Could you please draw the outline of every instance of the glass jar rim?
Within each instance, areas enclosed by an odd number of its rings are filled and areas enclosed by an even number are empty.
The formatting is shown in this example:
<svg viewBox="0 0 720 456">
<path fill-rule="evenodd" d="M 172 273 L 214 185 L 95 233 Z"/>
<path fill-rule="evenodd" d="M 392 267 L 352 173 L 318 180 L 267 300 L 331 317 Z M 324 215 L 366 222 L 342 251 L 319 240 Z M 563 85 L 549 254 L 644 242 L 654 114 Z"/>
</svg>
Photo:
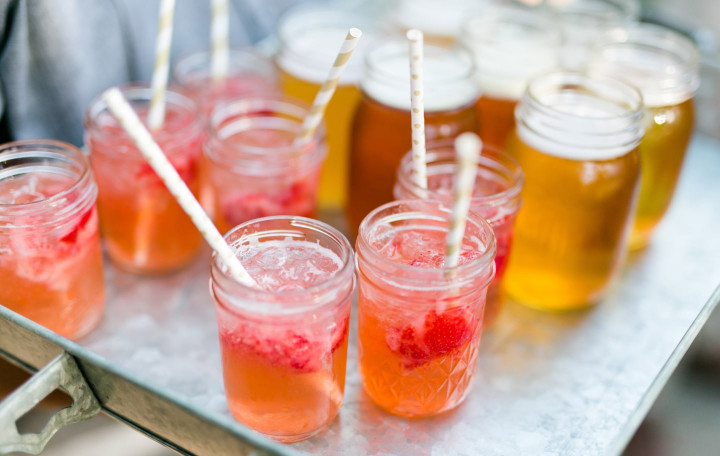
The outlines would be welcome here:
<svg viewBox="0 0 720 456">
<path fill-rule="evenodd" d="M 369 213 L 362 221 L 358 230 L 357 243 L 358 258 L 363 257 L 367 254 L 371 263 L 389 266 L 403 273 L 404 281 L 418 283 L 425 286 L 432 285 L 425 277 L 414 277 L 424 273 L 435 274 L 439 277 L 450 287 L 456 287 L 453 278 L 472 277 L 475 272 L 484 270 L 489 267 L 494 269 L 494 260 L 496 252 L 496 242 L 493 229 L 485 219 L 472 211 L 468 211 L 467 223 L 477 226 L 490 241 L 480 256 L 467 263 L 459 265 L 454 268 L 443 267 L 437 268 L 422 268 L 394 261 L 379 253 L 373 246 L 368 236 L 372 231 L 371 226 L 384 221 L 392 222 L 401 220 L 416 219 L 421 219 L 442 222 L 448 221 L 452 210 L 443 202 L 438 200 L 422 199 L 415 200 L 396 200 L 378 207 Z M 403 206 L 422 206 L 421 210 L 408 210 L 379 218 L 382 212 Z M 426 212 L 428 208 L 447 214 L 447 218 L 433 215 Z M 485 285 L 490 282 L 494 274 L 490 274 Z M 401 215 L 408 215 L 403 219 Z"/>
<path fill-rule="evenodd" d="M 351 281 L 349 295 L 354 289 L 354 269 L 355 265 L 353 249 L 346 237 L 335 228 L 321 221 L 299 216 L 280 215 L 255 219 L 239 224 L 227 232 L 223 237 L 226 242 L 236 233 L 253 225 L 268 224 L 275 222 L 287 222 L 288 227 L 283 230 L 278 229 L 264 232 L 286 237 L 293 237 L 292 228 L 296 229 L 295 234 L 300 229 L 310 230 L 323 236 L 337 245 L 340 251 L 338 255 L 343 263 L 342 267 L 325 281 L 300 290 L 273 291 L 261 289 L 246 285 L 231 277 L 215 252 L 212 255 L 210 286 L 211 293 L 215 294 L 212 288 L 216 285 L 227 287 L 232 295 L 240 295 L 252 297 L 261 302 L 263 297 L 272 298 L 285 298 L 299 300 L 308 295 L 316 296 L 311 302 L 289 308 L 283 308 L 283 302 L 278 303 L 271 309 L 266 308 L 273 303 L 266 301 L 262 302 L 264 309 L 259 309 L 254 306 L 232 309 L 239 306 L 220 304 L 232 311 L 248 311 L 265 315 L 293 315 L 315 310 L 322 308 L 332 303 L 318 297 L 333 295 L 333 291 L 347 281 Z M 232 246 L 241 243 L 246 236 L 241 236 L 236 240 L 228 243 Z M 344 298 L 331 301 L 341 303 Z"/>
<path fill-rule="evenodd" d="M 296 125 L 298 133 L 305 117 L 312 107 L 303 101 L 283 95 L 261 97 L 239 99 L 219 103 L 212 111 L 206 126 L 207 142 L 222 143 L 229 135 L 223 137 L 223 130 L 229 127 L 222 124 L 230 120 L 232 125 L 240 123 L 234 132 L 251 130 L 253 119 L 260 121 L 265 120 L 274 120 L 287 125 Z M 267 152 L 269 148 L 277 152 L 275 156 L 282 158 L 301 157 L 320 148 L 324 142 L 325 134 L 325 127 L 321 124 L 310 141 L 299 150 L 297 146 L 293 144 L 271 147 L 230 144 L 229 146 L 233 151 L 248 155 L 248 157 L 233 157 L 233 168 L 243 169 L 242 164 L 259 160 L 268 159 Z M 205 155 L 214 162 L 221 163 L 220 157 L 205 146 Z M 277 161 L 275 168 L 281 168 L 288 164 Z M 272 115 L 268 115 L 269 110 Z"/>
<path fill-rule="evenodd" d="M 26 203 L 0 203 L 0 219 L 12 217 L 33 215 L 43 211 L 49 207 L 56 211 L 58 216 L 56 220 L 39 224 L 33 223 L 32 227 L 40 227 L 52 224 L 58 224 L 57 220 L 62 220 L 71 216 L 75 208 L 83 206 L 87 198 L 77 198 L 75 202 L 59 210 L 55 209 L 58 203 L 64 200 L 74 192 L 78 191 L 83 185 L 93 184 L 90 167 L 85 155 L 74 145 L 56 140 L 34 139 L 15 141 L 0 145 L 0 163 L 10 159 L 20 159 L 33 157 L 41 153 L 49 158 L 56 158 L 67 159 L 74 164 L 79 166 L 78 175 L 74 177 L 71 185 L 61 191 L 43 199 Z M 2 173 L 12 169 L 0 167 L 0 180 Z M 16 228 L 23 228 L 26 226 L 12 226 Z M 89 196 L 93 196 L 91 191 Z"/>
<path fill-rule="evenodd" d="M 477 165 L 498 175 L 505 173 L 508 177 L 509 185 L 501 191 L 490 195 L 471 196 L 471 207 L 475 205 L 499 205 L 520 195 L 524 182 L 524 174 L 519 164 L 513 157 L 494 146 L 484 143 L 481 153 L 478 157 Z M 426 145 L 426 163 L 429 170 L 438 161 L 448 161 L 456 156 L 453 139 L 429 141 Z M 437 199 L 434 190 L 423 189 L 413 182 L 408 172 L 403 172 L 412 169 L 412 149 L 403 156 L 397 174 L 397 182 L 409 189 L 416 195 L 421 192 L 428 192 L 429 199 Z M 458 166 L 454 162 L 449 164 L 454 167 Z"/>
<path fill-rule="evenodd" d="M 536 44 L 539 38 L 541 44 L 555 44 L 559 45 L 561 42 L 561 34 L 560 30 L 552 27 L 553 23 L 550 17 L 542 14 L 537 11 L 531 11 L 524 8 L 503 6 L 492 9 L 488 12 L 470 17 L 464 21 L 461 30 L 461 35 L 463 40 L 474 39 L 487 34 L 486 30 L 479 30 L 479 26 L 484 26 L 488 25 L 505 27 L 509 25 L 514 26 L 521 26 L 534 32 L 534 39 L 533 44 Z"/>
<path fill-rule="evenodd" d="M 185 125 L 184 125 L 172 135 L 184 136 L 197 129 L 201 129 L 201 125 L 199 120 L 195 114 L 197 111 L 197 106 L 194 101 L 182 94 L 168 89 L 165 94 L 166 98 L 166 104 L 171 104 L 184 110 L 189 115 L 191 120 Z M 105 139 L 114 136 L 105 131 L 97 121 L 102 112 L 109 112 L 108 106 L 103 99 L 103 94 L 101 93 L 92 100 L 84 116 L 84 122 L 86 131 Z M 150 102 L 153 92 L 151 88 L 147 83 L 136 82 L 118 86 L 123 95 L 131 105 L 135 101 Z M 144 160 L 140 155 L 137 160 Z"/>
<path fill-rule="evenodd" d="M 617 27 L 603 34 L 597 43 L 595 55 L 590 64 L 590 71 L 597 73 L 616 76 L 638 87 L 642 93 L 645 104 L 649 106 L 656 106 L 679 103 L 693 97 L 700 84 L 699 69 L 699 54 L 696 46 L 689 38 L 671 29 L 650 23 L 637 23 L 623 27 Z M 653 59 L 657 64 L 650 63 Z"/>
<path fill-rule="evenodd" d="M 210 63 L 212 54 L 210 50 L 199 50 L 186 55 L 180 58 L 172 68 L 172 78 L 179 84 L 186 84 L 195 80 L 211 76 L 211 68 Z M 247 73 L 267 75 L 274 70 L 271 60 L 256 50 L 251 48 L 232 48 L 228 50 L 229 58 L 229 75 L 240 74 L 245 73 L 237 70 L 242 69 L 247 70 Z M 266 68 L 258 69 L 257 64 L 265 64 Z M 194 73 L 198 73 L 201 77 L 194 77 Z"/>
</svg>

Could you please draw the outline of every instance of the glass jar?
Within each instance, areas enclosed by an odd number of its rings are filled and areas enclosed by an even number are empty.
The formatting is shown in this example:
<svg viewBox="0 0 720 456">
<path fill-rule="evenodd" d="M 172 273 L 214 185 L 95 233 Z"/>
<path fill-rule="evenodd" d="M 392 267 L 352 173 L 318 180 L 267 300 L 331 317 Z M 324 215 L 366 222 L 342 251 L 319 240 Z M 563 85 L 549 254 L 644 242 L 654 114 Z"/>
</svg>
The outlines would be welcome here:
<svg viewBox="0 0 720 456">
<path fill-rule="evenodd" d="M 338 413 L 343 399 L 351 302 L 355 288 L 353 251 L 347 239 L 335 229 L 324 223 L 300 217 L 280 216 L 254 220 L 236 227 L 224 236 L 261 288 L 246 287 L 229 276 L 216 255 L 212 264 L 210 289 L 216 308 L 226 396 L 231 413 L 242 423 L 279 441 L 292 442 L 306 439 L 326 428 Z"/>
<path fill-rule="evenodd" d="M 193 260 L 200 246 L 200 235 L 193 223 L 144 158 L 124 129 L 108 109 L 103 99 L 99 97 L 91 103 L 85 117 L 85 143 L 90 154 L 90 161 L 98 183 L 99 193 L 98 202 L 101 228 L 108 255 L 121 268 L 144 274 L 157 274 L 178 270 Z M 152 132 L 153 137 L 186 184 L 196 195 L 199 188 L 199 173 L 198 166 L 201 155 L 203 133 L 194 103 L 185 96 L 167 90 L 165 120 L 160 128 Z M 144 86 L 127 86 L 120 90 L 145 123 L 153 90 Z"/>
<path fill-rule="evenodd" d="M 548 16 L 535 9 L 505 8 L 495 8 L 469 20 L 463 25 L 461 39 L 463 44 L 473 53 L 476 70 L 476 78 L 480 92 L 477 106 L 480 136 L 484 142 L 499 147 L 503 147 L 508 136 L 515 127 L 514 110 L 530 79 L 559 67 L 561 36 Z"/>
<path fill-rule="evenodd" d="M 0 304 L 67 338 L 78 339 L 89 333 L 99 323 L 104 310 L 105 290 L 96 206 L 97 188 L 86 159 L 80 151 L 72 145 L 57 141 L 45 140 L 30 140 L 8 143 L 0 146 Z"/>
<path fill-rule="evenodd" d="M 222 81 L 213 81 L 211 70 L 211 62 L 212 56 L 210 51 L 203 51 L 191 54 L 179 60 L 173 68 L 172 73 L 175 84 L 172 88 L 192 99 L 196 104 L 201 114 L 206 117 L 218 103 L 224 100 L 271 95 L 279 91 L 277 71 L 271 60 L 250 49 L 238 49 L 228 51 L 228 70 L 227 77 Z"/>
<path fill-rule="evenodd" d="M 644 248 L 649 242 L 652 233 L 670 205 L 694 126 L 694 97 L 699 85 L 699 59 L 696 47 L 690 40 L 671 30 L 651 24 L 638 24 L 627 28 L 614 30 L 601 39 L 596 52 L 589 65 L 592 72 L 622 79 L 640 89 L 645 107 L 644 118 L 645 135 L 639 149 L 643 167 L 638 207 L 630 240 L 630 249 Z"/>
<path fill-rule="evenodd" d="M 499 313 L 503 300 L 500 291 L 500 283 L 503 277 L 513 238 L 515 220 L 522 202 L 523 173 L 516 161 L 511 157 L 499 150 L 483 143 L 483 149 L 477 163 L 477 175 L 470 204 L 470 210 L 483 217 L 491 225 L 496 239 L 495 276 L 489 287 L 484 315 L 485 327 L 493 323 Z M 394 192 L 395 199 L 410 199 L 419 198 L 443 201 L 449 208 L 453 203 L 453 180 L 457 170 L 457 158 L 452 139 L 428 143 L 426 156 L 428 189 L 421 188 L 411 178 L 413 167 L 412 150 L 403 157 L 398 171 Z"/>
<path fill-rule="evenodd" d="M 234 226 L 255 218 L 277 215 L 293 215 L 311 217 L 315 214 L 317 193 L 320 171 L 327 152 L 323 127 L 319 128 L 312 140 L 303 146 L 293 144 L 310 107 L 299 101 L 284 97 L 272 98 L 246 99 L 219 105 L 211 117 L 204 151 L 206 176 L 203 200 L 212 207 L 215 221 L 222 233 Z"/>
<path fill-rule="evenodd" d="M 361 221 L 368 213 L 380 205 L 392 201 L 395 176 L 402 157 L 411 147 L 410 79 L 408 49 L 408 41 L 389 41 L 374 48 L 366 57 L 365 76 L 362 83 L 362 97 L 354 118 L 351 143 L 349 204 L 347 214 L 351 230 L 355 233 Z M 461 48 L 446 48 L 430 45 L 424 45 L 424 78 L 425 132 L 427 141 L 446 138 L 453 138 L 466 131 L 477 132 L 478 127 L 475 106 L 478 96 L 478 91 L 474 79 L 474 67 L 469 52 Z"/>
<path fill-rule="evenodd" d="M 516 220 L 514 241 L 503 286 L 509 295 L 528 305 L 544 310 L 566 310 L 586 307 L 600 300 L 623 263 L 640 181 L 640 163 L 638 146 L 643 134 L 641 96 L 635 88 L 617 80 L 569 72 L 554 72 L 532 80 L 516 111 L 517 130 L 509 140 L 508 151 L 517 159 L 525 174 L 523 209 Z"/>
<path fill-rule="evenodd" d="M 284 94 L 312 104 L 337 56 L 338 50 L 351 27 L 361 28 L 363 34 L 345 68 L 331 100 L 327 105 L 324 117 L 327 133 L 328 155 L 322 170 L 319 187 L 319 204 L 321 208 L 338 211 L 343 210 L 347 202 L 348 180 L 348 161 L 352 118 L 360 98 L 359 84 L 363 73 L 363 57 L 370 47 L 375 31 L 374 21 L 358 12 L 311 5 L 301 5 L 287 11 L 279 21 L 277 31 L 280 47 L 275 59 L 280 72 L 280 81 Z"/>
<path fill-rule="evenodd" d="M 410 417 L 432 416 L 451 409 L 462 403 L 468 392 L 475 369 L 482 330 L 486 293 L 494 274 L 495 241 L 491 227 L 478 215 L 470 211 L 462 243 L 459 266 L 455 268 L 444 268 L 443 263 L 450 210 L 439 201 L 419 200 L 396 201 L 382 206 L 371 212 L 361 224 L 356 246 L 359 287 L 358 308 L 359 368 L 365 390 L 377 405 L 392 413 Z"/>
</svg>

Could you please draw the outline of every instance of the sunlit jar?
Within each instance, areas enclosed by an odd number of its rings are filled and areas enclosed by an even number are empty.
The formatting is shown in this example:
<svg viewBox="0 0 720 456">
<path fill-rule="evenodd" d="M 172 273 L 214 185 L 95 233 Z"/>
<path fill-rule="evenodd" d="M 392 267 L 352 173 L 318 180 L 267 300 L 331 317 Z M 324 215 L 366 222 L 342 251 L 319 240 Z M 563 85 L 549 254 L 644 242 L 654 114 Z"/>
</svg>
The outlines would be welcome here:
<svg viewBox="0 0 720 456">
<path fill-rule="evenodd" d="M 96 205 L 97 188 L 87 160 L 79 150 L 70 144 L 48 140 L 29 140 L 9 143 L 0 146 L 0 304 L 40 324 L 64 337 L 77 339 L 89 333 L 99 322 L 103 314 L 105 297 L 103 270 Z"/>
<path fill-rule="evenodd" d="M 516 220 L 514 241 L 503 285 L 510 296 L 532 307 L 554 311 L 584 308 L 601 300 L 613 279 L 617 276 L 624 260 L 640 183 L 640 157 L 637 149 L 643 134 L 641 95 L 635 88 L 617 80 L 569 72 L 556 72 L 541 76 L 531 81 L 516 110 L 517 132 L 509 138 L 508 151 L 517 159 L 525 174 L 523 209 Z"/>
<path fill-rule="evenodd" d="M 644 122 L 645 134 L 639 149 L 642 162 L 642 174 L 639 200 L 630 242 L 630 249 L 642 248 L 649 244 L 652 233 L 664 215 L 670 204 L 694 127 L 694 97 L 699 85 L 699 61 L 697 49 L 690 40 L 675 32 L 662 27 L 648 24 L 638 24 L 631 27 L 612 31 L 601 40 L 596 53 L 590 63 L 590 71 L 622 79 L 640 89 L 645 107 Z"/>
<path fill-rule="evenodd" d="M 560 55 L 561 35 L 548 16 L 535 9 L 503 8 L 493 8 L 463 23 L 461 43 L 473 53 L 476 69 L 476 78 L 480 94 L 477 104 L 479 132 L 483 142 L 499 147 L 503 147 L 508 136 L 515 127 L 514 109 L 526 88 L 528 81 L 533 77 L 558 68 Z"/>
</svg>

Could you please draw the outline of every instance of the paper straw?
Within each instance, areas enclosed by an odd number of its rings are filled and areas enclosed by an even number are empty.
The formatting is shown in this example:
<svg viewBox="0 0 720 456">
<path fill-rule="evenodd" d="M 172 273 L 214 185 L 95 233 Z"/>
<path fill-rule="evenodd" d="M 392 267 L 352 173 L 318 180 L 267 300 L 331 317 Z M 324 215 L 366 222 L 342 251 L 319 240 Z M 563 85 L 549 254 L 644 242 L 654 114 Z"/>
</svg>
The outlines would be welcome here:
<svg viewBox="0 0 720 456">
<path fill-rule="evenodd" d="M 212 41 L 211 66 L 212 78 L 215 83 L 225 81 L 228 73 L 229 59 L 229 27 L 228 0 L 213 0 L 212 7 L 211 37 Z"/>
<path fill-rule="evenodd" d="M 216 251 L 220 258 L 228 268 L 233 278 L 247 286 L 257 287 L 256 283 L 243 267 L 241 263 L 202 208 L 197 200 L 152 137 L 128 102 L 117 88 L 112 88 L 103 93 L 103 98 L 112 114 L 116 117 L 150 165 L 162 180 L 168 189 L 191 219 L 210 246 Z"/>
<path fill-rule="evenodd" d="M 412 141 L 412 159 L 413 167 L 411 177 L 412 181 L 418 186 L 423 189 L 427 189 L 426 156 L 425 123 L 424 116 L 423 59 L 424 61 L 423 43 L 424 39 L 422 31 L 416 29 L 412 29 L 407 32 L 406 36 L 409 41 L 410 69 L 411 107 Z"/>
<path fill-rule="evenodd" d="M 321 87 L 316 96 L 312 106 L 308 114 L 305 118 L 299 135 L 295 141 L 295 146 L 308 144 L 322 121 L 323 115 L 327 105 L 332 97 L 337 86 L 339 79 L 343 72 L 356 46 L 358 40 L 363 33 L 357 28 L 351 28 L 348 32 L 326 80 Z"/>
<path fill-rule="evenodd" d="M 455 141 L 455 147 L 458 157 L 458 168 L 454 178 L 453 197 L 453 205 L 449 229 L 446 241 L 445 268 L 453 268 L 457 267 L 469 209 L 477 170 L 477 161 L 482 145 L 480 138 L 472 133 L 462 133 Z"/>
<path fill-rule="evenodd" d="M 148 125 L 151 130 L 155 130 L 161 128 L 164 122 L 165 112 L 165 98 L 168 80 L 170 51 L 172 39 L 173 23 L 173 17 L 175 0 L 161 0 L 160 11 L 157 40 L 156 38 L 155 61 L 151 82 L 152 94 L 148 116 Z"/>
</svg>

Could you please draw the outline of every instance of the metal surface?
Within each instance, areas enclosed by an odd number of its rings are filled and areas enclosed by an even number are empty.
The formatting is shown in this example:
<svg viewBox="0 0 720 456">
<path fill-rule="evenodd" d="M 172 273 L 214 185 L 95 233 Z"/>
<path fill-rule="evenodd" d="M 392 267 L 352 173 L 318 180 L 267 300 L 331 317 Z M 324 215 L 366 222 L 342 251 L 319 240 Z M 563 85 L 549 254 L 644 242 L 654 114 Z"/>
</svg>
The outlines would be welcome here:
<svg viewBox="0 0 720 456">
<path fill-rule="evenodd" d="M 99 413 L 101 407 L 85 381 L 74 360 L 68 353 L 63 353 L 34 375 L 0 403 L 0 454 L 16 451 L 32 454 L 39 454 L 54 434 L 65 425 L 87 420 Z M 72 406 L 57 411 L 39 433 L 19 434 L 16 423 L 21 417 L 58 388 L 62 388 L 73 400 Z"/>
<path fill-rule="evenodd" d="M 556 315 L 539 313 L 509 302 L 495 326 L 484 333 L 475 384 L 466 402 L 453 412 L 432 419 L 410 420 L 392 416 L 376 408 L 362 390 L 356 364 L 356 329 L 352 326 L 345 400 L 338 419 L 322 434 L 303 443 L 272 449 L 288 453 L 297 451 L 321 454 L 405 454 L 566 455 L 619 454 L 720 297 L 714 290 L 720 281 L 720 143 L 699 135 L 692 145 L 673 206 L 657 232 L 651 248 L 631 258 L 606 300 L 590 311 Z M 104 407 L 144 430 L 192 452 L 218 437 L 212 432 L 247 433 L 229 414 L 223 393 L 220 359 L 213 306 L 207 291 L 208 263 L 202 259 L 190 269 L 166 278 L 140 278 L 108 267 L 108 309 L 100 328 L 72 348 L 87 379 Z M 0 317 L 0 348 L 22 360 L 45 356 L 47 334 L 43 333 L 34 351 L 4 336 Z M 184 426 L 169 421 L 177 409 L 187 414 Z M 32 324 L 13 316 L 16 327 L 24 331 Z M 194 429 L 190 416 L 207 427 Z M 232 454 L 224 448 L 214 454 Z M 0 316 L 10 317 L 0 308 Z M 256 437 L 254 444 L 266 441 Z"/>
</svg>

